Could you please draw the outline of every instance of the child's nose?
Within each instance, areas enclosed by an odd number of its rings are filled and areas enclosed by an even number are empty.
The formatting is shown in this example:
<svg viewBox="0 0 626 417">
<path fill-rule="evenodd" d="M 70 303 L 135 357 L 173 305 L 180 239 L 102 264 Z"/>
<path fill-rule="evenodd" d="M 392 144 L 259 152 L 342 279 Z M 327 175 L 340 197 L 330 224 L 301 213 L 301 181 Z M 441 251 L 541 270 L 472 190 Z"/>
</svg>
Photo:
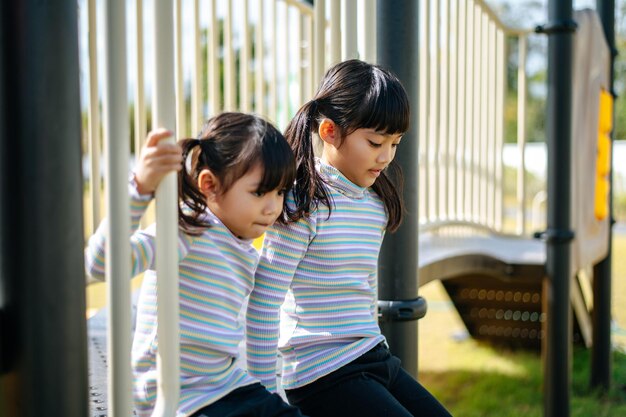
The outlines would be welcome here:
<svg viewBox="0 0 626 417">
<path fill-rule="evenodd" d="M 394 148 L 391 146 L 383 146 L 380 153 L 379 154 L 378 158 L 378 162 L 383 162 L 381 163 L 389 162 L 393 159 L 394 153 Z"/>
<path fill-rule="evenodd" d="M 264 209 L 264 213 L 268 215 L 277 213 L 280 208 L 281 208 L 280 201 L 282 201 L 282 198 L 278 197 L 273 197 L 273 196 L 267 199 Z"/>
</svg>

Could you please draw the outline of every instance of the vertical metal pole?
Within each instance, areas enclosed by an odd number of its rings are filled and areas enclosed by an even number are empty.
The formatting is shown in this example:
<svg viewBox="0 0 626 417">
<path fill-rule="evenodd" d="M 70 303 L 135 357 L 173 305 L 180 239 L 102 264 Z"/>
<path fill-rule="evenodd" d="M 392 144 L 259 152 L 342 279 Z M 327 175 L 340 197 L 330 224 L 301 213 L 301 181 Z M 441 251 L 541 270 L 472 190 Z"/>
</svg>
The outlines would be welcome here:
<svg viewBox="0 0 626 417">
<path fill-rule="evenodd" d="M 1 339 L 13 345 L 13 355 L 8 358 L 2 379 L 3 389 L 14 392 L 0 399 L 0 415 L 16 415 L 30 417 L 54 414 L 71 417 L 88 415 L 88 391 L 83 250 L 84 243 L 82 213 L 83 185 L 81 171 L 81 125 L 79 97 L 78 20 L 75 2 L 46 2 L 26 0 L 18 2 L 3 2 L 0 6 L 0 165 L 1 219 L 0 308 L 3 319 Z"/>
<path fill-rule="evenodd" d="M 608 236 L 608 252 L 606 257 L 594 266 L 593 281 L 593 312 L 592 316 L 593 332 L 593 343 L 592 348 L 590 384 L 592 388 L 600 388 L 607 391 L 610 386 L 611 372 L 611 285 L 612 272 L 611 268 L 612 256 L 612 225 L 614 221 L 612 212 L 613 194 L 613 171 L 611 170 L 609 179 L 610 183 L 609 202 L 609 218 L 610 224 Z M 615 0 L 597 0 L 597 10 L 603 23 L 604 31 L 611 53 L 609 88 L 613 95 L 614 61 L 616 54 L 614 26 L 615 22 Z M 613 139 L 613 133 L 611 133 L 611 142 Z"/>
<path fill-rule="evenodd" d="M 407 210 L 404 222 L 397 232 L 386 236 L 381 250 L 379 268 L 379 298 L 383 304 L 393 305 L 397 301 L 406 302 L 407 307 L 415 307 L 418 300 L 418 265 L 417 261 L 418 251 L 418 200 L 418 127 L 414 116 L 409 130 L 404 136 L 401 152 L 396 155 L 396 159 L 402 168 L 405 178 L 403 193 Z M 397 75 L 408 92 L 413 116 L 418 114 L 418 53 L 407 54 L 406 50 L 413 50 L 418 43 L 419 21 L 418 2 L 404 2 L 400 8 L 396 2 L 380 0 L 377 3 L 377 62 Z M 387 339 L 391 349 L 402 361 L 405 367 L 413 376 L 417 376 L 417 322 L 413 320 L 403 320 L 401 316 L 393 315 L 390 319 L 381 323 L 381 328 Z"/>
<path fill-rule="evenodd" d="M 0 398 L 5 398 L 5 393 L 1 388 L 4 384 L 2 375 L 11 368 L 13 360 L 13 353 L 11 347 L 13 344 L 9 338 L 11 333 L 8 329 L 9 289 L 9 285 L 6 267 L 8 262 L 4 255 L 8 252 L 9 245 L 5 220 L 9 218 L 5 216 L 6 208 L 0 203 Z M 8 173 L 6 172 L 8 151 L 5 148 L 4 140 L 9 137 L 5 119 L 5 113 L 8 107 L 6 100 L 5 73 L 4 69 L 8 58 L 4 52 L 8 42 L 3 29 L 5 27 L 4 12 L 4 8 L 0 6 L 0 141 L 0 198 L 4 201 L 9 195 L 7 191 L 8 183 Z M 0 405 L 0 413 L 8 414 L 6 408 Z"/>
<path fill-rule="evenodd" d="M 341 59 L 344 60 L 359 58 L 357 31 L 357 4 L 356 0 L 341 0 L 340 6 L 341 10 Z"/>
<path fill-rule="evenodd" d="M 188 131 L 186 120 L 186 102 L 184 81 L 183 60 L 183 27 L 182 29 L 183 21 L 182 12 L 183 14 L 182 0 L 174 0 L 174 48 L 175 70 L 175 100 L 176 128 L 178 133 L 182 136 L 186 136 Z M 191 128 L 188 133 L 194 137 L 197 133 L 197 120 L 191 118 Z M 155 105 L 152 109 L 153 115 L 153 126 L 157 127 L 154 120 Z M 210 51 L 211 37 L 207 38 L 208 48 Z M 194 60 L 198 58 L 194 48 Z M 208 85 L 211 86 L 213 80 L 209 79 Z M 210 100 L 215 99 L 212 93 Z M 216 30 L 213 25 L 210 30 Z"/>
<path fill-rule="evenodd" d="M 105 47 L 105 77 L 103 101 L 105 172 L 105 193 L 107 219 L 106 262 L 105 268 L 107 293 L 108 325 L 108 383 L 109 411 L 112 416 L 118 417 L 132 414 L 131 353 L 131 296 L 130 289 L 131 265 L 129 236 L 130 224 L 130 204 L 127 190 L 128 176 L 130 140 L 127 109 L 128 105 L 126 59 L 126 15 L 124 2 L 118 0 L 106 2 L 104 11 Z"/>
<path fill-rule="evenodd" d="M 334 65 L 341 61 L 341 34 L 342 30 L 341 25 L 341 1 L 335 0 L 337 1 L 330 1 L 330 65 Z"/>
<path fill-rule="evenodd" d="M 526 68 L 527 46 L 527 35 L 523 34 L 518 36 L 518 43 L 519 47 L 518 56 L 518 66 L 517 79 L 518 83 L 517 118 L 517 143 L 519 158 L 519 163 L 517 171 L 517 201 L 518 207 L 517 218 L 516 233 L 520 235 L 524 235 L 526 230 L 526 183 L 525 179 L 526 171 L 525 151 L 526 143 L 526 113 L 527 99 Z"/>
<path fill-rule="evenodd" d="M 364 0 L 361 6 L 363 8 L 364 20 L 360 25 L 359 32 L 364 39 L 363 60 L 372 63 L 376 63 L 376 14 L 375 16 L 376 8 L 376 0 Z"/>
<path fill-rule="evenodd" d="M 97 35 L 96 0 L 90 0 L 87 2 L 88 16 L 88 23 L 89 79 L 88 125 L 88 129 L 89 133 L 88 152 L 90 160 L 90 180 L 91 220 L 91 228 L 88 233 L 92 234 L 96 229 L 101 219 L 101 187 L 102 185 L 100 163 L 101 155 L 101 141 L 100 128 L 101 130 L 98 85 L 97 46 Z"/>
<path fill-rule="evenodd" d="M 156 191 L 156 244 L 157 298 L 158 345 L 157 360 L 157 397 L 152 417 L 167 417 L 176 415 L 180 396 L 180 349 L 179 326 L 179 290 L 177 249 L 178 241 L 177 186 L 177 176 L 175 172 L 170 172 L 162 179 Z M 155 46 L 154 65 L 154 126 L 164 127 L 174 132 L 176 103 L 175 92 L 175 72 L 174 58 L 175 54 L 174 35 L 174 0 L 157 0 L 154 7 L 154 23 L 153 42 Z M 175 138 L 167 139 L 173 143 Z"/>
<path fill-rule="evenodd" d="M 134 90 L 134 95 L 135 101 L 134 105 L 135 125 L 134 149 L 135 153 L 135 162 L 139 161 L 140 151 L 143 144 L 146 133 L 145 87 L 144 82 L 144 56 L 143 19 L 144 15 L 143 10 L 143 0 L 136 0 L 135 34 L 136 46 L 136 54 L 137 64 L 135 70 L 136 82 Z M 96 223 L 94 223 L 94 231 Z M 95 0 L 92 0 L 95 5 Z"/>
<path fill-rule="evenodd" d="M 324 74 L 326 68 L 325 61 L 326 38 L 325 34 L 326 26 L 326 21 L 325 10 L 326 4 L 325 0 L 315 0 L 314 7 L 314 38 L 313 42 L 314 54 L 314 65 L 313 78 L 314 92 L 321 80 Z"/>
<path fill-rule="evenodd" d="M 568 417 L 570 412 L 571 370 L 571 309 L 569 300 L 571 273 L 570 253 L 573 234 L 571 230 L 571 143 L 573 38 L 575 29 L 571 0 L 549 0 L 549 23 L 543 30 L 549 37 L 548 64 L 548 116 L 547 125 L 548 153 L 548 168 L 547 187 L 548 191 L 547 268 L 547 276 L 544 282 L 544 297 L 547 314 L 544 351 L 544 416 Z"/>
</svg>

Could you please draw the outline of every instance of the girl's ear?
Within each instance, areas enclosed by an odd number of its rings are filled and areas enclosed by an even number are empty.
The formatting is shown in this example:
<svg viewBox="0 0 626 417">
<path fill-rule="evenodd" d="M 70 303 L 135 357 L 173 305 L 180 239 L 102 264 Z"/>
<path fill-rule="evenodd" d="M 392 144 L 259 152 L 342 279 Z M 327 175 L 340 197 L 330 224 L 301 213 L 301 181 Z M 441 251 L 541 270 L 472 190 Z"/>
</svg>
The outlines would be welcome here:
<svg viewBox="0 0 626 417">
<path fill-rule="evenodd" d="M 337 145 L 338 138 L 338 129 L 336 125 L 332 120 L 326 118 L 321 121 L 319 125 L 318 134 L 322 141 L 331 145 Z"/>
<path fill-rule="evenodd" d="M 217 195 L 219 191 L 219 182 L 217 178 L 211 171 L 207 169 L 203 169 L 200 173 L 198 177 L 197 184 L 200 191 L 204 194 L 207 199 L 213 200 Z"/>
</svg>

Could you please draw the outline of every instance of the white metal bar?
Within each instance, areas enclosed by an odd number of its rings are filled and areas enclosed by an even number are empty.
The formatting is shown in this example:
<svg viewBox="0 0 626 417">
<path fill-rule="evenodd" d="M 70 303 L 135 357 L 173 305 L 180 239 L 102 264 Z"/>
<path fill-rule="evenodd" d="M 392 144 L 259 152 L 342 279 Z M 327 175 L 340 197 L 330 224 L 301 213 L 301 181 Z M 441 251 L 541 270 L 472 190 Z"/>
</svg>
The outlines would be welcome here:
<svg viewBox="0 0 626 417">
<path fill-rule="evenodd" d="M 298 10 L 294 10 L 296 15 L 294 19 L 295 24 L 296 42 L 294 51 L 297 58 L 295 62 L 296 91 L 297 95 L 293 104 L 293 107 L 297 109 L 302 101 L 304 96 L 304 91 L 306 87 L 304 84 L 305 56 L 304 51 L 305 39 L 304 41 L 305 33 L 305 26 L 304 17 Z M 291 119 L 291 113 L 289 113 L 289 119 Z"/>
<path fill-rule="evenodd" d="M 190 134 L 195 135 L 198 131 L 203 122 L 202 105 L 202 60 L 201 51 L 200 28 L 200 9 L 199 0 L 193 0 L 192 7 L 192 11 L 193 15 L 192 19 L 193 47 L 193 62 L 191 83 L 191 111 Z"/>
<path fill-rule="evenodd" d="M 342 60 L 357 58 L 359 58 L 357 36 L 357 0 L 341 0 L 341 52 Z"/>
<path fill-rule="evenodd" d="M 464 199 L 465 203 L 464 212 L 464 220 L 469 221 L 473 221 L 473 179 L 473 161 L 472 148 L 474 145 L 474 93 L 475 89 L 474 70 L 475 65 L 474 52 L 476 43 L 475 38 L 474 12 L 475 6 L 472 0 L 467 4 L 466 15 L 467 28 L 466 59 L 466 115 L 465 144 L 464 167 Z"/>
<path fill-rule="evenodd" d="M 497 122 L 496 129 L 496 137 L 498 138 L 495 151 L 496 161 L 495 173 L 497 186 L 496 189 L 496 196 L 495 229 L 502 232 L 503 214 L 503 167 L 502 154 L 504 139 L 504 109 L 507 87 L 507 79 L 506 75 L 507 69 L 506 33 L 499 29 L 497 37 L 498 65 L 498 70 L 496 74 L 497 100 L 495 117 Z"/>
<path fill-rule="evenodd" d="M 283 82 L 283 88 L 282 103 L 283 107 L 282 118 L 280 126 L 285 128 L 289 120 L 290 106 L 290 82 L 291 68 L 290 63 L 292 63 L 291 55 L 292 57 L 289 40 L 289 36 L 286 35 L 287 31 L 287 26 L 283 27 L 286 31 L 282 39 L 282 48 L 285 53 L 285 59 L 283 67 L 285 72 Z M 287 4 L 284 4 L 284 17 L 283 22 L 290 22 L 289 9 Z"/>
<path fill-rule="evenodd" d="M 296 105 L 296 110 L 308 100 L 313 96 L 312 87 L 312 45 L 313 27 L 311 14 L 306 14 L 299 11 L 301 24 L 302 35 L 300 47 L 301 64 L 300 67 L 300 98 Z"/>
<path fill-rule="evenodd" d="M 269 118 L 275 123 L 277 122 L 278 92 L 277 93 L 278 85 L 278 78 L 277 74 L 278 64 L 277 54 L 278 48 L 278 41 L 277 36 L 272 36 L 270 43 L 270 49 L 271 65 L 269 85 Z M 270 14 L 269 25 L 271 33 L 275 34 L 277 29 L 277 1 L 272 1 L 270 8 Z"/>
<path fill-rule="evenodd" d="M 91 233 L 93 233 L 100 221 L 101 217 L 100 209 L 101 201 L 100 148 L 100 121 L 98 87 L 97 33 L 96 14 L 96 0 L 89 0 L 87 4 L 88 12 L 88 40 L 89 62 L 89 93 L 88 116 L 89 147 L 90 163 L 90 187 L 91 209 Z"/>
<path fill-rule="evenodd" d="M 480 152 L 481 140 L 480 136 L 481 106 L 481 52 L 482 48 L 481 11 L 479 7 L 474 7 L 473 19 L 474 21 L 474 58 L 473 62 L 474 66 L 474 78 L 473 101 L 474 105 L 473 120 L 472 160 L 472 172 L 471 176 L 472 180 L 472 220 L 477 223 L 480 223 Z"/>
<path fill-rule="evenodd" d="M 492 20 L 488 26 L 489 31 L 488 42 L 488 74 L 487 79 L 489 80 L 488 87 L 488 99 L 487 103 L 488 107 L 488 144 L 486 152 L 488 168 L 486 181 L 488 186 L 487 191 L 487 214 L 488 224 L 492 229 L 495 225 L 495 188 L 500 185 L 495 183 L 495 147 L 496 143 L 495 132 L 496 126 L 495 111 L 496 97 L 495 93 L 496 71 L 496 63 L 495 59 L 496 53 L 496 25 Z"/>
<path fill-rule="evenodd" d="M 448 132 L 448 151 L 447 162 L 448 178 L 447 182 L 448 186 L 447 201 L 448 218 L 453 220 L 457 218 L 457 204 L 456 200 L 457 190 L 457 150 L 458 103 L 459 99 L 458 76 L 459 45 L 458 14 L 458 0 L 449 0 L 448 2 L 450 21 L 450 37 L 448 49 L 449 74 L 448 117 L 449 128 Z"/>
<path fill-rule="evenodd" d="M 174 416 L 178 407 L 180 377 L 179 316 L 178 254 L 177 189 L 177 174 L 173 172 L 165 176 L 156 190 L 156 238 L 157 304 L 158 339 L 157 366 L 158 375 L 157 384 L 157 398 L 153 416 L 159 417 Z M 154 65 L 154 124 L 175 131 L 174 50 L 174 41 L 173 0 L 157 0 L 154 6 L 154 34 L 153 42 L 155 46 Z"/>
<path fill-rule="evenodd" d="M 439 139 L 441 111 L 439 106 L 441 95 L 441 81 L 440 72 L 441 68 L 440 23 L 440 13 L 441 9 L 439 0 L 434 0 L 433 15 L 431 22 L 432 34 L 433 38 L 432 45 L 431 71 L 430 73 L 433 89 L 430 106 L 431 118 L 429 139 L 430 143 L 428 156 L 430 173 L 429 190 L 429 221 L 436 221 L 440 220 L 439 202 L 439 185 L 440 169 L 438 157 L 439 153 Z"/>
<path fill-rule="evenodd" d="M 448 203 L 449 181 L 449 151 L 448 147 L 449 133 L 449 98 L 448 96 L 450 79 L 449 75 L 450 71 L 449 63 L 450 43 L 450 13 L 449 8 L 450 4 L 450 0 L 444 0 L 441 4 L 440 14 L 441 28 L 440 52 L 439 54 L 441 62 L 440 73 L 441 78 L 440 87 L 439 131 L 438 144 L 439 142 L 439 151 L 437 156 L 439 167 L 439 182 L 437 187 L 439 194 L 439 208 L 438 219 L 446 221 L 449 217 Z"/>
<path fill-rule="evenodd" d="M 233 43 L 233 28 L 232 24 L 233 16 L 233 8 L 232 1 L 228 1 L 226 8 L 226 15 L 224 19 L 224 71 L 223 75 L 224 79 L 224 109 L 227 111 L 234 111 L 236 108 L 236 97 L 235 74 L 235 61 Z"/>
<path fill-rule="evenodd" d="M 134 110 L 135 120 L 134 140 L 135 160 L 138 161 L 141 147 L 143 146 L 144 138 L 146 134 L 145 94 L 144 87 L 144 63 L 143 22 L 143 0 L 136 0 L 136 15 L 135 26 L 136 54 L 137 64 L 135 70 L 136 81 L 134 98 L 135 100 Z"/>
<path fill-rule="evenodd" d="M 183 58 L 182 57 L 182 0 L 175 0 L 175 9 L 174 13 L 175 17 L 175 27 L 174 31 L 175 35 L 175 87 L 176 107 L 175 111 L 176 117 L 176 128 L 181 135 L 185 135 L 187 131 L 186 120 L 186 109 L 184 87 Z M 154 117 L 152 118 L 153 127 L 156 127 Z M 152 110 L 154 114 L 154 108 Z"/>
<path fill-rule="evenodd" d="M 478 151 L 480 160 L 479 167 L 479 181 L 480 187 L 479 214 L 480 224 L 487 225 L 487 208 L 488 204 L 487 199 L 488 194 L 487 189 L 487 182 L 488 162 L 486 157 L 488 150 L 488 120 L 489 116 L 488 111 L 488 85 L 493 81 L 488 78 L 488 58 L 489 52 L 488 33 L 489 23 L 488 16 L 483 12 L 480 13 L 481 31 L 481 42 L 480 75 L 481 81 L 480 106 L 480 132 L 479 136 L 480 144 Z"/>
<path fill-rule="evenodd" d="M 330 1 L 330 64 L 331 66 L 341 61 L 341 2 L 337 0 Z"/>
<path fill-rule="evenodd" d="M 516 232 L 519 234 L 524 234 L 526 230 L 525 224 L 526 214 L 525 204 L 526 198 L 525 165 L 526 127 L 527 86 L 526 81 L 527 38 L 527 36 L 523 35 L 519 37 L 518 66 L 517 80 L 518 84 L 517 115 L 517 143 L 519 158 L 519 163 L 517 173 L 517 191 L 516 195 L 518 208 L 517 213 Z"/>
<path fill-rule="evenodd" d="M 131 328 L 130 324 L 131 310 L 130 283 L 131 273 L 129 232 L 130 228 L 130 211 L 127 187 L 129 162 L 129 141 L 126 58 L 126 15 L 124 2 L 118 1 L 105 2 L 104 28 L 105 50 L 104 129 L 105 137 L 106 174 L 105 191 L 108 218 L 106 248 L 107 259 L 105 270 L 108 294 L 107 300 L 108 312 L 108 388 L 109 410 L 113 416 L 128 416 L 132 414 L 131 383 Z"/>
<path fill-rule="evenodd" d="M 461 220 L 467 218 L 464 216 L 465 210 L 465 146 L 467 134 L 466 125 L 466 114 L 468 110 L 466 108 L 467 101 L 466 88 L 466 63 L 467 51 L 466 44 L 469 36 L 467 32 L 467 2 L 464 0 L 458 0 L 457 8 L 458 12 L 457 20 L 458 24 L 458 34 L 457 38 L 458 46 L 458 57 L 459 61 L 457 67 L 458 86 L 457 105 L 457 135 L 456 158 L 457 171 L 456 184 L 456 219 Z"/>
<path fill-rule="evenodd" d="M 419 159 L 418 163 L 419 169 L 419 206 L 418 210 L 420 218 L 420 224 L 426 223 L 428 219 L 428 135 L 430 130 L 429 123 L 430 83 L 430 66 L 429 62 L 430 58 L 429 49 L 430 42 L 429 29 L 430 16 L 429 15 L 429 0 L 425 0 L 420 3 L 420 25 L 419 29 L 420 33 L 419 54 L 419 87 L 420 91 L 419 98 L 419 134 L 418 138 L 419 142 Z"/>
<path fill-rule="evenodd" d="M 242 38 L 240 52 L 239 78 L 240 100 L 241 100 L 240 107 L 241 111 L 248 112 L 251 110 L 250 95 L 251 84 L 249 74 L 249 66 L 251 51 L 250 45 L 249 14 L 249 7 L 248 0 L 243 0 L 243 6 L 240 11 L 242 23 L 241 29 L 239 33 Z"/>
<path fill-rule="evenodd" d="M 307 92 L 303 98 L 303 102 L 300 104 L 303 104 L 313 97 L 315 91 L 317 80 L 316 76 L 315 57 L 316 52 L 315 51 L 315 19 L 313 14 L 310 14 L 308 18 L 308 24 L 309 38 L 308 47 L 308 63 L 307 74 L 308 72 Z"/>
<path fill-rule="evenodd" d="M 255 110 L 258 115 L 266 116 L 265 103 L 265 70 L 264 66 L 265 58 L 265 47 L 264 30 L 265 26 L 264 15 L 264 0 L 257 0 L 257 20 L 255 38 L 255 103 Z"/>
<path fill-rule="evenodd" d="M 313 83 L 316 87 L 321 80 L 324 74 L 326 66 L 325 61 L 325 44 L 326 21 L 325 10 L 326 0 L 316 0 L 314 4 L 314 16 L 313 20 L 314 28 L 314 40 L 313 44 L 314 58 Z"/>
<path fill-rule="evenodd" d="M 359 29 L 364 38 L 364 42 L 363 59 L 368 62 L 373 63 L 377 63 L 377 53 L 376 46 L 377 48 L 376 31 L 376 0 L 364 0 L 360 3 L 364 9 L 364 20 Z"/>
<path fill-rule="evenodd" d="M 209 114 L 216 115 L 221 109 L 221 103 L 220 80 L 219 76 L 220 72 L 220 61 L 218 55 L 219 31 L 219 25 L 217 17 L 216 0 L 209 0 L 209 10 L 210 20 L 208 41 L 207 60 L 208 91 L 210 107 Z"/>
</svg>

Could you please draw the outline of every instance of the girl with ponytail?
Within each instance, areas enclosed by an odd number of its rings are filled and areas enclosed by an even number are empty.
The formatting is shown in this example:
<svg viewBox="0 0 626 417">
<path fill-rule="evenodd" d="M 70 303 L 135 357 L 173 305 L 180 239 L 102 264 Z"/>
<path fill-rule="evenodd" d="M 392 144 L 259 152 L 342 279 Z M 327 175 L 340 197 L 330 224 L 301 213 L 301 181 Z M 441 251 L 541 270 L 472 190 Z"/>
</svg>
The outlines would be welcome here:
<svg viewBox="0 0 626 417">
<path fill-rule="evenodd" d="M 133 276 L 145 271 L 140 294 L 132 354 L 135 406 L 139 416 L 151 416 L 155 405 L 157 368 L 156 312 L 155 225 L 138 231 L 139 221 L 153 197 L 153 193 L 164 175 L 172 171 L 179 171 L 179 254 L 180 346 L 180 398 L 176 416 L 209 417 L 231 415 L 302 417 L 298 409 L 285 403 L 277 394 L 272 394 L 237 364 L 238 348 L 243 339 L 243 326 L 238 320 L 245 298 L 251 291 L 258 254 L 251 241 L 262 235 L 276 220 L 289 218 L 290 212 L 283 213 L 285 192 L 292 186 L 295 176 L 294 157 L 284 137 L 271 124 L 256 116 L 239 113 L 223 113 L 207 121 L 197 139 L 186 139 L 174 144 L 163 142 L 172 133 L 162 129 L 153 130 L 148 136 L 130 186 L 132 225 L 131 243 Z M 85 254 L 88 273 L 93 276 L 104 278 L 106 229 L 102 224 L 89 241 Z"/>
<path fill-rule="evenodd" d="M 386 69 L 357 60 L 350 60 L 338 64 L 328 70 L 314 98 L 300 108 L 284 133 L 296 159 L 296 182 L 287 197 L 288 218 L 270 228 L 266 234 L 247 313 L 247 347 L 248 371 L 272 391 L 277 389 L 276 366 L 277 348 L 282 355 L 282 386 L 290 403 L 311 417 L 356 416 L 450 416 L 444 407 L 400 366 L 400 360 L 391 354 L 377 322 L 377 277 L 378 257 L 385 231 L 395 232 L 402 220 L 401 172 L 392 161 L 410 122 L 409 99 L 399 80 Z"/>
</svg>

